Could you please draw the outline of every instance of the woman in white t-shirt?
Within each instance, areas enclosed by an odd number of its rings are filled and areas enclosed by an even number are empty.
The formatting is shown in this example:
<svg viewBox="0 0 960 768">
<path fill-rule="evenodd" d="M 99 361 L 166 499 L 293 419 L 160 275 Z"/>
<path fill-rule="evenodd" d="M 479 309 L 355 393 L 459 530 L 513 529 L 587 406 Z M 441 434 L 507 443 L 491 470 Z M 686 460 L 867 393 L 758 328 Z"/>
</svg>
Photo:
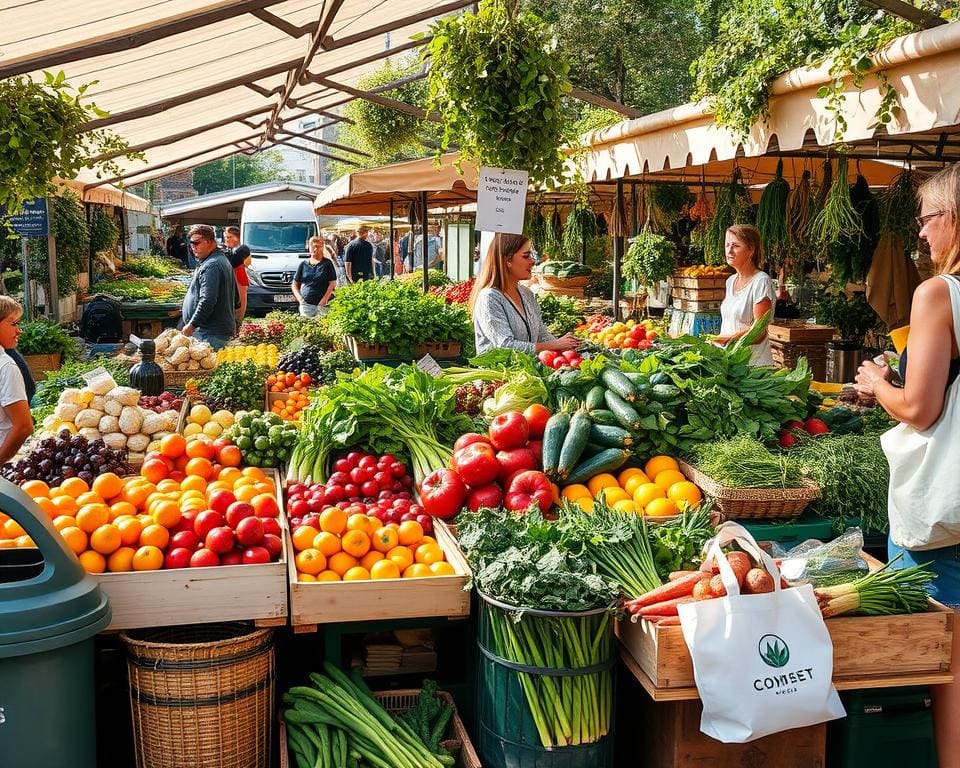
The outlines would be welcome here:
<svg viewBox="0 0 960 768">
<path fill-rule="evenodd" d="M 33 422 L 29 408 L 23 377 L 15 361 L 4 350 L 15 347 L 20 335 L 20 320 L 22 316 L 22 309 L 19 303 L 8 296 L 0 295 L 0 464 L 6 463 L 14 456 L 33 431 Z"/>
<path fill-rule="evenodd" d="M 726 294 L 720 308 L 722 322 L 719 336 L 713 342 L 724 346 L 744 335 L 754 322 L 775 306 L 776 292 L 773 280 L 759 268 L 762 261 L 761 240 L 759 230 L 751 225 L 735 225 L 726 230 L 725 243 L 726 262 L 736 271 L 726 282 Z M 772 353 L 768 337 L 765 332 L 759 341 L 753 345 L 750 366 L 773 365 Z"/>
</svg>

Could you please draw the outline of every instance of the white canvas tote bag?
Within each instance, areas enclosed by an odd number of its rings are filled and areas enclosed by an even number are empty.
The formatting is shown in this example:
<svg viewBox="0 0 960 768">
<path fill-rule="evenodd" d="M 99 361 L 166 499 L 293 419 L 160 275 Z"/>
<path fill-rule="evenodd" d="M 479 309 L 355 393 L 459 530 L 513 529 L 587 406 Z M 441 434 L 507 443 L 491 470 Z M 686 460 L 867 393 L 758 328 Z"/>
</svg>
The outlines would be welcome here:
<svg viewBox="0 0 960 768">
<path fill-rule="evenodd" d="M 781 589 L 779 572 L 770 556 L 761 550 L 745 528 L 729 521 L 718 528 L 718 535 L 706 545 L 707 558 L 716 558 L 728 596 L 680 605 L 678 610 L 684 638 L 692 658 L 696 685 L 703 705 L 700 731 L 724 743 L 742 743 L 791 728 L 809 726 L 846 715 L 832 682 L 833 647 L 811 586 Z M 720 550 L 735 541 L 770 573 L 776 586 L 773 593 L 741 595 L 735 575 Z"/>
<path fill-rule="evenodd" d="M 888 508 L 891 540 L 904 549 L 923 550 L 953 545 L 960 542 L 960 471 L 960 376 L 946 391 L 941 417 L 928 429 L 921 431 L 901 423 L 881 435 L 881 444 L 890 466 L 890 480 L 888 494 Z M 960 342 L 960 282 L 953 276 L 941 276 L 949 286 L 955 338 Z"/>
</svg>

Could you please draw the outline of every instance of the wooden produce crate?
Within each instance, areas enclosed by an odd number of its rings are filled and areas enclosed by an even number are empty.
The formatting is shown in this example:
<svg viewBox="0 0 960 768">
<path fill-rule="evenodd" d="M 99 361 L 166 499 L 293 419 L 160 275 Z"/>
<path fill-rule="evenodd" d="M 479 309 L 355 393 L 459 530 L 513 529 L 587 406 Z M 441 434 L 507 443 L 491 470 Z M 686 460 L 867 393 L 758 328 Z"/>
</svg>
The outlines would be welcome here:
<svg viewBox="0 0 960 768">
<path fill-rule="evenodd" d="M 454 575 L 417 578 L 338 582 L 299 582 L 294 561 L 295 552 L 289 536 L 285 543 L 290 595 L 290 619 L 295 632 L 313 632 L 319 624 L 342 622 L 433 617 L 466 617 L 470 610 L 470 595 L 464 588 L 470 576 L 469 568 L 454 537 L 444 523 L 438 520 L 435 524 L 434 535 L 455 571 Z"/>
<path fill-rule="evenodd" d="M 834 683 L 838 689 L 848 689 L 934 684 L 952 681 L 951 663 L 954 611 L 930 599 L 928 612 L 893 616 L 843 616 L 827 619 L 826 623 L 834 648 Z M 657 626 L 648 622 L 623 620 L 617 623 L 617 634 L 628 657 L 627 664 L 634 663 L 642 673 L 636 676 L 655 700 L 677 700 L 697 698 L 692 661 L 679 626 Z"/>
<path fill-rule="evenodd" d="M 398 357 L 390 354 L 389 349 L 386 345 L 376 345 L 358 341 L 350 335 L 345 335 L 344 340 L 348 350 L 353 355 L 356 360 L 375 359 Z"/>
<path fill-rule="evenodd" d="M 447 341 L 441 342 L 426 342 L 418 346 L 414 353 L 414 359 L 418 359 L 428 354 L 435 359 L 445 359 L 456 358 L 460 356 L 462 346 L 460 342 Z"/>
<path fill-rule="evenodd" d="M 826 342 L 800 343 L 783 342 L 771 339 L 771 349 L 774 365 L 779 368 L 795 368 L 800 357 L 806 358 L 813 374 L 813 379 L 820 381 L 826 378 L 827 352 Z"/>
<path fill-rule="evenodd" d="M 465 726 L 457 711 L 455 710 L 447 727 L 446 738 L 440 742 L 455 759 L 454 768 L 483 768 L 480 760 L 472 744 Z M 387 711 L 398 715 L 412 708 L 420 691 L 416 688 L 372 693 Z M 285 721 L 281 712 L 279 718 L 279 768 L 295 768 L 295 763 L 291 758 L 287 742 Z M 454 705 L 453 697 L 447 692 L 439 691 L 438 696 Z"/>
<path fill-rule="evenodd" d="M 725 289 L 726 281 L 731 273 L 723 276 L 709 277 L 711 276 L 692 277 L 675 274 L 671 277 L 671 282 L 674 288 L 683 288 L 699 290 L 712 289 Z"/>
<path fill-rule="evenodd" d="M 41 381 L 46 379 L 47 373 L 55 371 L 60 367 L 61 357 L 61 352 L 46 354 L 34 354 L 22 355 L 32 376 L 35 381 Z"/>
<path fill-rule="evenodd" d="M 290 393 L 282 392 L 271 392 L 268 388 L 265 390 L 264 403 L 264 412 L 270 412 L 275 402 L 283 401 L 287 400 Z"/>
<path fill-rule="evenodd" d="M 769 338 L 773 341 L 792 343 L 799 343 L 826 342 L 832 340 L 836 332 L 836 328 L 829 326 L 810 324 L 799 321 L 778 320 L 768 326 L 767 333 Z"/>
<path fill-rule="evenodd" d="M 719 311 L 722 300 L 706 300 L 702 301 L 673 297 L 672 302 L 673 306 L 682 311 L 687 312 L 715 312 Z"/>
<path fill-rule="evenodd" d="M 253 620 L 260 626 L 285 625 L 288 612 L 287 585 L 287 561 L 291 539 L 282 508 L 279 519 L 284 549 L 278 562 L 259 565 L 245 565 L 99 574 L 95 576 L 110 600 L 112 619 L 107 631 L 127 629 L 242 620 Z M 279 473 L 274 469 L 264 469 L 265 473 L 273 478 L 279 503 L 283 505 Z"/>
<path fill-rule="evenodd" d="M 693 288 L 675 285 L 672 290 L 672 295 L 674 299 L 682 299 L 696 301 L 722 301 L 726 294 L 725 286 L 707 288 L 695 287 Z"/>
</svg>

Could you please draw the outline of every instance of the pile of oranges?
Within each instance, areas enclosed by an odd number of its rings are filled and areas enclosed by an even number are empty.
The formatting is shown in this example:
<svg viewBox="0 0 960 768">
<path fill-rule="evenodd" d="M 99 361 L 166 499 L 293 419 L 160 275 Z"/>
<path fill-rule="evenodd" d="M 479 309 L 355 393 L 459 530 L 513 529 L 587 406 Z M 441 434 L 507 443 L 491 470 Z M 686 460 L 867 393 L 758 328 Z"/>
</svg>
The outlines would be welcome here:
<svg viewBox="0 0 960 768">
<path fill-rule="evenodd" d="M 164 567 L 165 554 L 173 536 L 181 530 L 192 529 L 194 517 L 209 508 L 210 497 L 220 490 L 231 491 L 237 500 L 249 503 L 260 518 L 278 517 L 279 511 L 275 485 L 260 468 L 223 466 L 201 456 L 188 457 L 183 436 L 172 434 L 163 439 L 160 452 L 146 461 L 139 475 L 122 478 L 111 472 L 98 475 L 90 485 L 76 476 L 53 488 L 39 480 L 26 481 L 21 487 L 49 517 L 69 547 L 78 557 L 85 570 L 92 573 L 157 570 Z M 0 513 L 0 547 L 34 547 L 34 543 L 19 524 L 4 513 Z"/>
<path fill-rule="evenodd" d="M 676 515 L 684 508 L 695 508 L 699 506 L 703 498 L 700 488 L 685 478 L 673 456 L 653 456 L 642 468 L 626 468 L 616 476 L 605 473 L 594 476 L 585 484 L 573 484 L 561 489 L 561 497 L 578 504 L 588 512 L 592 510 L 595 500 L 602 498 L 607 505 L 620 512 L 646 515 L 652 517 L 667 517 Z"/>
<path fill-rule="evenodd" d="M 307 389 L 313 382 L 312 376 L 306 372 L 299 373 L 287 372 L 279 370 L 274 374 L 269 375 L 267 379 L 268 392 L 297 392 Z"/>
<path fill-rule="evenodd" d="M 456 574 L 453 566 L 446 560 L 442 549 L 434 538 L 424 534 L 422 526 L 414 520 L 384 525 L 378 518 L 358 512 L 331 506 L 319 514 L 319 528 L 309 525 L 301 525 L 294 530 L 292 536 L 298 580 L 304 582 L 376 580 L 451 575 Z"/>
<path fill-rule="evenodd" d="M 287 421 L 300 421 L 302 412 L 309 404 L 310 400 L 306 390 L 300 390 L 292 393 L 284 400 L 277 400 L 271 404 L 271 411 Z"/>
</svg>

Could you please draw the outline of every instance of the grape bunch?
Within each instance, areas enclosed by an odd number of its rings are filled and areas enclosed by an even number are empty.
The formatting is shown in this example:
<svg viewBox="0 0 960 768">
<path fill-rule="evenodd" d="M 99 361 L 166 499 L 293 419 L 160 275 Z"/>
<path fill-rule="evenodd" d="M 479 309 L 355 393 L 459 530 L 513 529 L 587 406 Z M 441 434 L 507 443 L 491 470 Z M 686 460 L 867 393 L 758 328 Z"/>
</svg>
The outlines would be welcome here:
<svg viewBox="0 0 960 768">
<path fill-rule="evenodd" d="M 143 408 L 154 412 L 159 413 L 171 410 L 179 411 L 182 407 L 184 398 L 176 396 L 169 392 L 164 392 L 158 396 L 150 396 L 144 395 L 139 398 L 138 405 Z"/>
<path fill-rule="evenodd" d="M 18 485 L 33 479 L 42 480 L 51 486 L 60 485 L 64 479 L 79 477 L 90 485 L 95 477 L 106 472 L 112 472 L 122 477 L 130 473 L 127 463 L 127 451 L 109 449 L 101 439 L 90 441 L 80 435 L 74 435 L 63 429 L 56 438 L 50 437 L 39 441 L 31 451 L 16 462 L 5 464 L 0 471 L 0 475 Z"/>
</svg>

